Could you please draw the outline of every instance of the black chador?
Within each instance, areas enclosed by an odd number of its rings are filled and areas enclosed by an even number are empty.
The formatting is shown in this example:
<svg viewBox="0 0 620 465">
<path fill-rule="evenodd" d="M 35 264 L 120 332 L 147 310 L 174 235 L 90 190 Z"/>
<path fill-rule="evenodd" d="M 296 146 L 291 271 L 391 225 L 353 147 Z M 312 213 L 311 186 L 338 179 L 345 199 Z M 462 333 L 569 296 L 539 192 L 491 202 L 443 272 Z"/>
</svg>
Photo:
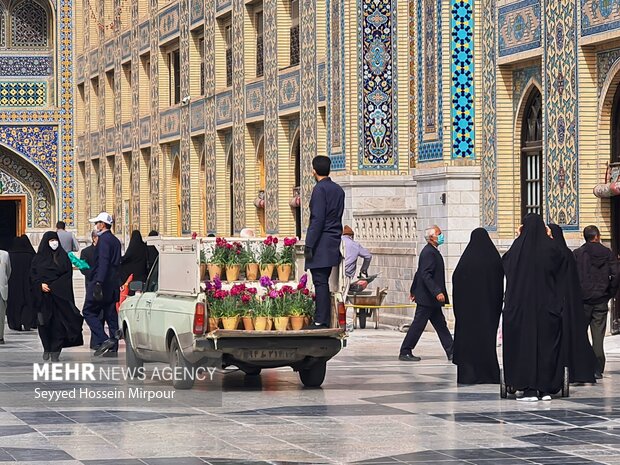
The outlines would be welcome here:
<svg viewBox="0 0 620 465">
<path fill-rule="evenodd" d="M 560 297 L 562 270 L 564 266 L 564 257 L 557 244 L 548 235 L 542 218 L 536 214 L 528 214 L 524 219 L 520 234 L 503 258 L 504 269 L 506 277 L 506 290 L 503 317 L 503 346 L 505 378 L 507 385 L 517 390 L 534 391 L 545 394 L 553 394 L 561 389 L 563 378 L 562 341 L 562 301 Z"/>
<path fill-rule="evenodd" d="M 503 299 L 503 279 L 504 275 L 501 257 L 485 229 L 479 228 L 472 231 L 470 241 L 462 255 L 452 277 L 453 289 L 453 306 L 456 320 L 454 338 L 454 356 L 453 361 L 457 366 L 457 383 L 469 384 L 499 383 L 499 366 L 497 357 L 496 340 Z"/>
<path fill-rule="evenodd" d="M 14 238 L 13 245 L 9 252 L 11 267 L 11 273 L 8 284 L 9 288 L 9 292 L 7 304 L 7 319 L 9 328 L 19 331 L 24 330 L 29 330 L 36 327 L 36 313 L 33 307 L 30 278 L 31 263 L 35 255 L 35 251 L 26 234 L 18 237 Z"/>
</svg>

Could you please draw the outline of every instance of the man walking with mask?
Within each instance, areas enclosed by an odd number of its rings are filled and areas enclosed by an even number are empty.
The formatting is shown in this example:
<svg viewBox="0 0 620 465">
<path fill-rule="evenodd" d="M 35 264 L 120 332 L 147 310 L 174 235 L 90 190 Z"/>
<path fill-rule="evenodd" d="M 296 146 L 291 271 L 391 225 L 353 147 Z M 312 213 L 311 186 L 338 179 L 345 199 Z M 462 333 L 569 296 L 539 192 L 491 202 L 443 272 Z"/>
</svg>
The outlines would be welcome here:
<svg viewBox="0 0 620 465">
<path fill-rule="evenodd" d="M 86 297 L 83 310 L 83 315 L 91 331 L 91 349 L 95 349 L 95 356 L 103 355 L 109 357 L 117 355 L 118 343 L 116 336 L 118 329 L 118 317 L 115 305 L 120 296 L 120 287 L 119 270 L 121 254 L 121 245 L 119 240 L 114 236 L 110 230 L 113 221 L 111 215 L 103 211 L 97 217 L 88 221 L 95 224 L 98 238 L 94 253 L 93 263 L 86 293 Z M 104 321 L 108 326 L 109 336 L 104 329 Z M 101 313 L 103 317 L 103 322 L 100 318 Z"/>
<path fill-rule="evenodd" d="M 415 275 L 410 291 L 410 298 L 417 303 L 414 319 L 400 348 L 399 361 L 418 361 L 422 358 L 413 355 L 413 350 L 417 344 L 429 320 L 435 329 L 449 360 L 452 360 L 453 344 L 453 339 L 448 329 L 442 310 L 442 306 L 449 303 L 445 283 L 445 270 L 443 258 L 437 247 L 443 244 L 444 240 L 443 234 L 440 228 L 436 225 L 425 230 L 425 239 L 427 243 L 420 254 L 418 262 L 418 269 Z"/>
<path fill-rule="evenodd" d="M 331 319 L 331 297 L 329 285 L 329 278 L 333 267 L 338 265 L 340 261 L 340 251 L 341 235 L 343 230 L 342 221 L 345 194 L 341 187 L 330 179 L 331 159 L 325 156 L 317 156 L 312 160 L 313 174 L 317 183 L 314 187 L 310 201 L 310 219 L 305 241 L 305 268 L 310 270 L 315 289 L 316 301 L 315 322 L 306 329 L 318 329 L 330 327 Z"/>
</svg>

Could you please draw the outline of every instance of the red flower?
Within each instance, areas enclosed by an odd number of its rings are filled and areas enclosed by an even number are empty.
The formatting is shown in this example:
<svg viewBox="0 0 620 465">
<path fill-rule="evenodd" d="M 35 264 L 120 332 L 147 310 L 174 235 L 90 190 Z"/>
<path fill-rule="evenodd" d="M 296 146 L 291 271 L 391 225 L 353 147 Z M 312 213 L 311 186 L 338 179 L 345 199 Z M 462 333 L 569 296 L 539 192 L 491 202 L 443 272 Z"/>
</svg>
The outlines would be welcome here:
<svg viewBox="0 0 620 465">
<path fill-rule="evenodd" d="M 292 294 L 294 290 L 291 286 L 287 285 L 286 285 L 282 287 L 281 290 L 283 293 L 284 294 Z"/>
<path fill-rule="evenodd" d="M 308 296 L 310 292 L 307 288 L 303 288 L 301 291 L 303 295 L 307 296 L 307 294 Z"/>
<path fill-rule="evenodd" d="M 248 288 L 247 290 L 250 294 L 255 295 L 257 294 L 257 289 L 255 288 Z"/>
<path fill-rule="evenodd" d="M 250 302 L 251 298 L 249 295 L 245 294 L 243 295 L 242 295 L 241 299 L 244 304 L 246 304 Z"/>
<path fill-rule="evenodd" d="M 279 238 L 275 237 L 273 239 L 273 244 L 278 244 L 278 239 Z"/>
</svg>

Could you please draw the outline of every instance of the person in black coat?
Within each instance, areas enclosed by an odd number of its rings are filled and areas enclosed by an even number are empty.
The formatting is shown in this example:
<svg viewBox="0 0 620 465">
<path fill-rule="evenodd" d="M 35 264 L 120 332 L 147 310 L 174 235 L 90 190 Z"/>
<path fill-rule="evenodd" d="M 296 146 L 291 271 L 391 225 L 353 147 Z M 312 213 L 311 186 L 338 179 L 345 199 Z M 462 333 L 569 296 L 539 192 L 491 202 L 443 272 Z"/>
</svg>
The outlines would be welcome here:
<svg viewBox="0 0 620 465">
<path fill-rule="evenodd" d="M 330 157 L 318 156 L 312 160 L 313 174 L 317 183 L 314 187 L 310 201 L 310 218 L 305 240 L 305 269 L 311 272 L 316 294 L 316 308 L 314 320 L 314 325 L 310 325 L 310 329 L 329 327 L 331 322 L 331 297 L 329 285 L 329 278 L 333 267 L 338 265 L 341 259 L 340 250 L 341 237 L 343 229 L 342 222 L 345 194 L 342 188 L 329 178 L 331 163 Z"/>
<path fill-rule="evenodd" d="M 152 245 L 147 245 L 147 276 L 148 276 L 159 254 L 156 247 Z M 159 236 L 158 231 L 153 230 L 148 233 L 148 237 L 154 237 Z"/>
<path fill-rule="evenodd" d="M 38 312 L 37 318 L 39 334 L 44 350 L 43 359 L 57 362 L 62 348 L 78 346 L 83 345 L 82 327 L 83 319 L 75 305 L 72 281 L 72 267 L 69 257 L 61 246 L 57 233 L 49 230 L 44 234 L 36 254 L 32 261 L 31 268 L 31 277 L 34 305 Z"/>
<path fill-rule="evenodd" d="M 439 245 L 443 244 L 444 238 L 441 229 L 436 225 L 424 231 L 427 244 L 420 254 L 418 262 L 418 269 L 415 275 L 410 291 L 410 298 L 417 303 L 414 319 L 404 339 L 400 349 L 399 360 L 404 361 L 417 361 L 422 360 L 412 353 L 420 338 L 429 320 L 435 329 L 448 358 L 452 361 L 453 349 L 453 339 L 447 327 L 446 321 L 442 311 L 442 306 L 449 303 L 445 283 L 445 268 L 443 258 L 438 249 Z"/>
<path fill-rule="evenodd" d="M 455 323 L 453 363 L 457 365 L 457 382 L 461 384 L 499 384 L 500 376 L 496 345 L 497 333 L 503 304 L 504 276 L 501 257 L 485 228 L 477 228 L 471 234 L 470 242 L 464 251 L 452 276 Z"/>
<path fill-rule="evenodd" d="M 558 392 L 563 385 L 564 365 L 562 349 L 562 313 L 563 300 L 560 295 L 562 279 L 565 258 L 557 242 L 553 241 L 540 215 L 536 214 L 527 214 L 524 219 L 518 237 L 502 258 L 506 277 L 506 289 L 503 316 L 503 361 L 506 386 L 525 393 L 518 400 L 530 401 L 551 400 L 551 394 Z"/>
<path fill-rule="evenodd" d="M 31 264 L 36 252 L 26 234 L 18 237 L 14 238 L 13 245 L 9 253 L 11 268 L 11 274 L 8 283 L 9 289 L 7 305 L 7 319 L 9 328 L 18 331 L 27 331 L 36 327 L 36 312 L 33 306 L 30 280 Z"/>
<path fill-rule="evenodd" d="M 148 250 L 139 230 L 133 230 L 127 249 L 121 259 L 121 269 L 120 276 L 122 284 L 126 283 L 129 276 L 133 275 L 133 281 L 146 282 L 147 272 Z"/>
<path fill-rule="evenodd" d="M 98 238 L 97 234 L 94 230 L 91 234 L 91 245 L 81 250 L 80 255 L 80 259 L 84 260 L 91 267 L 88 269 L 81 269 L 80 271 L 85 277 L 85 285 L 88 289 L 88 286 L 94 264 L 94 259 L 95 249 L 97 242 Z"/>
<path fill-rule="evenodd" d="M 94 264 L 92 268 L 91 277 L 87 288 L 83 312 L 84 317 L 91 331 L 91 338 L 90 347 L 95 350 L 96 355 L 117 356 L 118 342 L 116 338 L 118 330 L 118 316 L 116 310 L 116 305 L 120 296 L 120 284 L 119 271 L 121 255 L 121 245 L 119 240 L 114 236 L 110 230 L 113 219 L 108 213 L 102 212 L 97 217 L 90 220 L 97 227 L 98 240 L 94 256 Z M 104 331 L 104 321 L 108 326 L 109 335 Z M 103 323 L 99 316 L 103 312 Z"/>
<path fill-rule="evenodd" d="M 576 261 L 572 251 L 567 246 L 561 227 L 555 224 L 549 224 L 553 239 L 558 245 L 565 259 L 559 282 L 560 288 L 558 293 L 562 301 L 562 346 L 564 363 L 569 369 L 569 382 L 574 383 L 596 383 L 595 374 L 597 370 L 597 359 L 588 338 L 588 326 L 582 306 L 582 295 L 580 287 Z"/>
</svg>

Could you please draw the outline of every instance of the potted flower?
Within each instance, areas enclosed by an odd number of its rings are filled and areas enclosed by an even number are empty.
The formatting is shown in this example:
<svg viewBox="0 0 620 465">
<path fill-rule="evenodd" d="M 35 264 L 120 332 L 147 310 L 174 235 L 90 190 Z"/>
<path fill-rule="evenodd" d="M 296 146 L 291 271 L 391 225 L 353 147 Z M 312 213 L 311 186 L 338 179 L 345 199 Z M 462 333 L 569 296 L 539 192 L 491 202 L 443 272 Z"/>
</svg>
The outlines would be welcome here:
<svg viewBox="0 0 620 465">
<path fill-rule="evenodd" d="M 225 291 L 222 291 L 222 283 L 218 275 L 211 281 L 206 281 L 206 295 L 208 311 L 208 331 L 210 332 L 218 329 L 219 322 L 221 317 L 221 306 L 219 301 L 225 297 Z"/>
<path fill-rule="evenodd" d="M 239 322 L 239 314 L 238 301 L 236 297 L 231 295 L 229 291 L 221 290 L 222 297 L 219 301 L 219 309 L 221 316 L 221 320 L 223 328 L 229 330 L 236 330 Z"/>
<path fill-rule="evenodd" d="M 277 264 L 278 279 L 284 282 L 289 281 L 295 259 L 295 251 L 294 247 L 297 242 L 297 238 L 284 238 L 282 250 L 281 250 Z"/>
<path fill-rule="evenodd" d="M 289 319 L 289 311 L 291 304 L 292 296 L 295 290 L 290 286 L 285 285 L 280 290 L 276 291 L 277 295 L 274 299 L 274 323 L 276 330 L 285 331 L 288 329 Z M 269 293 L 270 297 L 272 297 L 272 292 Z"/>
<path fill-rule="evenodd" d="M 261 277 L 266 277 L 271 278 L 276 264 L 278 260 L 277 248 L 278 238 L 270 235 L 262 242 L 259 258 Z"/>
<path fill-rule="evenodd" d="M 241 264 L 245 269 L 246 279 L 250 281 L 256 281 L 259 276 L 259 266 L 257 258 L 255 253 L 249 241 L 247 241 L 245 247 L 242 249 L 240 258 Z"/>
<path fill-rule="evenodd" d="M 243 324 L 245 330 L 254 330 L 253 316 L 256 299 L 255 299 L 257 291 L 256 289 L 247 287 L 244 283 L 240 283 L 233 286 L 230 291 L 231 296 L 237 299 L 239 312 L 238 313 L 241 317 Z"/>
<path fill-rule="evenodd" d="M 216 276 L 220 277 L 222 276 L 222 272 L 226 264 L 229 252 L 228 243 L 226 239 L 217 237 L 213 247 L 211 257 L 208 261 L 208 267 L 209 275 L 211 280 L 215 279 Z"/>
<path fill-rule="evenodd" d="M 238 242 L 231 243 L 227 243 L 226 246 L 228 253 L 226 257 L 225 265 L 227 281 L 231 282 L 239 280 L 238 279 L 241 267 L 241 255 L 243 248 L 242 244 Z"/>
<path fill-rule="evenodd" d="M 200 249 L 200 280 L 202 281 L 206 278 L 206 274 L 208 269 L 207 262 L 206 253 L 204 249 Z"/>
<path fill-rule="evenodd" d="M 271 301 L 269 300 L 267 295 L 263 295 L 262 297 L 258 299 L 254 306 L 254 318 L 253 322 L 255 331 L 260 331 L 271 330 Z"/>
</svg>

